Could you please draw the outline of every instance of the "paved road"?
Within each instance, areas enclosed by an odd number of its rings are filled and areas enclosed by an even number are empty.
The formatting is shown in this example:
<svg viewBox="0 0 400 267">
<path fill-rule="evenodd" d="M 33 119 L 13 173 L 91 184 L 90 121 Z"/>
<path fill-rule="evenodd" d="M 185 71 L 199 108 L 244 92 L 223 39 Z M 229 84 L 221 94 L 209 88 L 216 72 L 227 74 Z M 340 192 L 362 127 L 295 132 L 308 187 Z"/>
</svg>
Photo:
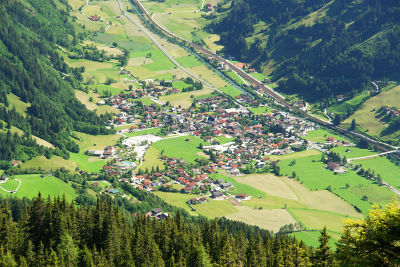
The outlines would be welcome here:
<svg viewBox="0 0 400 267">
<path fill-rule="evenodd" d="M 256 79 L 242 69 L 236 66 L 229 61 L 203 47 L 188 41 L 178 36 L 166 29 L 151 18 L 151 17 L 147 11 L 143 6 L 139 0 L 132 0 L 135 4 L 147 18 L 153 24 L 166 34 L 187 44 L 197 51 L 198 54 L 203 54 L 218 61 L 218 62 L 223 63 L 242 77 L 252 83 L 253 87 L 261 88 L 272 98 L 278 103 L 288 108 L 289 110 L 298 112 L 300 113 L 310 120 L 342 133 L 348 134 L 353 136 L 359 138 L 363 139 L 379 148 L 384 151 L 388 151 L 388 147 L 391 149 L 396 149 L 397 147 L 388 144 L 380 141 L 375 140 L 366 136 L 343 128 L 332 124 L 332 123 L 311 114 L 291 105 L 285 98 L 270 87 Z"/>
<path fill-rule="evenodd" d="M 220 90 L 209 82 L 202 79 L 185 68 L 178 63 L 165 49 L 154 37 L 145 27 L 143 27 L 140 21 L 132 16 L 128 13 L 126 12 L 121 0 L 118 0 L 118 1 L 122 14 L 143 32 L 170 60 L 172 62 L 179 68 L 184 72 L 190 76 L 204 84 L 212 89 L 217 91 L 222 94 L 226 94 L 224 92 Z M 240 107 L 245 108 L 242 104 L 236 101 L 235 101 Z"/>
<path fill-rule="evenodd" d="M 373 155 L 360 157 L 356 158 L 352 158 L 348 159 L 348 162 L 352 160 L 357 160 L 362 159 L 371 158 L 384 155 L 388 154 L 393 153 L 399 152 L 400 151 L 396 149 L 396 150 L 389 151 Z"/>
</svg>

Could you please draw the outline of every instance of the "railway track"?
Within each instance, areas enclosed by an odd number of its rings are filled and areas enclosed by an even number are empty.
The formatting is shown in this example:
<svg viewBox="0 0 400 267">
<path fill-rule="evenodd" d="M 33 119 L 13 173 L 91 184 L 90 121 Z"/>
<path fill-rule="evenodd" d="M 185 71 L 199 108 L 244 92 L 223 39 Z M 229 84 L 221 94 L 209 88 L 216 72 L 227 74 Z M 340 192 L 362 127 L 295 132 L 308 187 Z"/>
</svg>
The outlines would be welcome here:
<svg viewBox="0 0 400 267">
<path fill-rule="evenodd" d="M 141 15 L 159 30 L 170 37 L 178 40 L 182 43 L 196 52 L 207 56 L 216 60 L 221 63 L 225 64 L 243 78 L 247 80 L 255 87 L 264 89 L 267 95 L 290 110 L 300 114 L 310 120 L 338 132 L 358 138 L 363 139 L 377 148 L 385 152 L 395 149 L 399 149 L 399 148 L 383 142 L 375 140 L 362 134 L 345 129 L 334 124 L 317 117 L 290 104 L 285 98 L 268 86 L 262 83 L 240 68 L 236 66 L 229 61 L 207 49 L 201 46 L 180 37 L 166 29 L 156 22 L 150 15 L 140 2 L 139 0 L 129 0 L 131 4 L 137 7 L 142 13 Z"/>
</svg>

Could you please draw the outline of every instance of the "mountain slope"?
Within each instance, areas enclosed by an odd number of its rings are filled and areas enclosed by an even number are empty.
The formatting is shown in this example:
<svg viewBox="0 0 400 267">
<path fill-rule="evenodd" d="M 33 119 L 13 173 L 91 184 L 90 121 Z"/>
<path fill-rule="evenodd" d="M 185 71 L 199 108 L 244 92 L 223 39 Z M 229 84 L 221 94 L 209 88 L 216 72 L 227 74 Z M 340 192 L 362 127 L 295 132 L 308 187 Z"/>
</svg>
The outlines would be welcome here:
<svg viewBox="0 0 400 267">
<path fill-rule="evenodd" d="M 0 6 L 0 77 L 0 118 L 10 130 L 12 125 L 29 134 L 35 135 L 49 142 L 57 147 L 56 151 L 51 152 L 67 157 L 67 150 L 76 152 L 80 149 L 70 137 L 73 130 L 77 130 L 91 133 L 106 133 L 107 129 L 101 126 L 103 120 L 85 108 L 74 96 L 73 88 L 79 88 L 82 70 L 68 67 L 56 51 L 60 46 L 70 48 L 77 43 L 78 37 L 68 15 L 69 7 L 68 3 L 63 0 L 58 1 L 54 0 L 47 1 L 33 0 L 20 1 L 4 0 Z M 8 108 L 9 104 L 6 95 L 12 93 L 28 104 L 26 115 L 19 113 L 16 109 Z M 8 160 L 17 158 L 27 159 L 26 153 L 5 153 L 0 156 L 0 160 Z M 3 143 L 0 146 L 1 151 L 9 151 L 9 146 Z M 15 142 L 14 147 L 22 145 Z"/>
<path fill-rule="evenodd" d="M 217 9 L 221 14 L 209 24 L 209 30 L 220 34 L 222 43 L 225 47 L 225 52 L 236 56 L 242 60 L 250 62 L 264 72 L 272 71 L 272 75 L 275 80 L 281 79 L 280 89 L 289 93 L 299 93 L 309 100 L 332 99 L 338 94 L 353 95 L 367 87 L 372 80 L 398 79 L 400 63 L 400 18 L 399 13 L 400 7 L 397 1 L 391 0 L 376 1 L 372 0 L 349 1 L 345 0 L 315 0 L 309 1 L 301 0 L 293 1 L 271 0 L 251 0 L 247 1 L 233 0 L 230 7 Z"/>
</svg>

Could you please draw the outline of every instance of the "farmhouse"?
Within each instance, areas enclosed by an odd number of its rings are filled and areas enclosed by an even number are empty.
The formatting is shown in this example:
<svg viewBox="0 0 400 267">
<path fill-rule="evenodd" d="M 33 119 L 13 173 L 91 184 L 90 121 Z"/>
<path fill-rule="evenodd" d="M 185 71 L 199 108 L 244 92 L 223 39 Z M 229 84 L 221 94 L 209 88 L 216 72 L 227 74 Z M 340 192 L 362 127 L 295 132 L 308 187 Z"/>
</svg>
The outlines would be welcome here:
<svg viewBox="0 0 400 267">
<path fill-rule="evenodd" d="M 100 17 L 96 16 L 89 16 L 89 19 L 92 21 L 100 21 Z"/>
<path fill-rule="evenodd" d="M 212 197 L 215 198 L 220 198 L 224 196 L 225 195 L 221 192 L 217 191 L 213 191 L 212 193 Z"/>
<path fill-rule="evenodd" d="M 328 162 L 326 168 L 327 166 L 327 170 L 328 169 L 335 172 L 341 172 L 342 170 L 341 166 L 338 164 L 334 162 Z"/>
<path fill-rule="evenodd" d="M 221 187 L 224 189 L 228 189 L 232 187 L 232 183 L 224 183 L 220 185 L 222 186 Z"/>
</svg>

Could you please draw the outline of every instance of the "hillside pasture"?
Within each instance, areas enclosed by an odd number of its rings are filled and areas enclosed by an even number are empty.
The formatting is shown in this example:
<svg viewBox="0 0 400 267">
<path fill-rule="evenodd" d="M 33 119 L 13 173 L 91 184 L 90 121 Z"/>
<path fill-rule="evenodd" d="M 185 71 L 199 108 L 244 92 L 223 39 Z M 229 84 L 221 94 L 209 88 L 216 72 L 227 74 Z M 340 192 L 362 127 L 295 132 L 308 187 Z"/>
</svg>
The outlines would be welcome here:
<svg viewBox="0 0 400 267">
<path fill-rule="evenodd" d="M 67 160 L 64 159 L 58 156 L 53 156 L 49 159 L 43 156 L 38 156 L 34 158 L 21 164 L 21 168 L 34 168 L 36 169 L 41 168 L 45 170 L 55 170 L 60 168 L 64 168 L 70 171 L 74 171 L 77 166 L 77 164 L 71 161 Z"/>
<path fill-rule="evenodd" d="M 21 181 L 21 184 L 18 190 L 15 194 L 11 194 L 4 191 L 5 190 L 0 190 L 0 195 L 5 196 L 15 196 L 21 198 L 26 197 L 30 199 L 37 196 L 40 191 L 42 197 L 47 198 L 47 196 L 61 196 L 65 195 L 67 201 L 73 200 L 77 195 L 74 189 L 68 184 L 63 181 L 52 176 L 46 176 L 42 179 L 39 174 L 29 174 L 27 175 L 16 175 L 8 181 L 1 186 L 5 187 L 9 187 L 9 189 L 15 190 L 17 185 L 15 178 Z M 10 186 L 6 185 L 10 182 Z"/>
<path fill-rule="evenodd" d="M 142 165 L 137 169 L 147 170 L 145 169 L 151 170 L 152 168 L 156 169 L 157 167 L 161 170 L 164 170 L 165 168 L 164 163 L 160 158 L 161 154 L 159 153 L 162 152 L 153 146 L 150 146 L 146 151 L 142 160 Z"/>
<path fill-rule="evenodd" d="M 287 210 L 283 209 L 271 209 L 273 210 L 256 209 L 244 206 L 235 207 L 238 209 L 238 212 L 226 216 L 227 218 L 232 220 L 241 221 L 251 225 L 255 225 L 261 228 L 269 230 L 274 232 L 278 232 L 281 227 L 288 224 L 296 223 L 296 221 Z"/>
<path fill-rule="evenodd" d="M 370 98 L 362 104 L 360 109 L 359 109 L 342 123 L 343 127 L 348 127 L 354 119 L 358 125 L 369 134 L 378 136 L 387 124 L 379 118 L 377 116 L 377 112 L 382 106 L 386 106 L 400 108 L 400 86 L 396 86 L 389 90 L 382 92 L 375 96 Z"/>
</svg>

